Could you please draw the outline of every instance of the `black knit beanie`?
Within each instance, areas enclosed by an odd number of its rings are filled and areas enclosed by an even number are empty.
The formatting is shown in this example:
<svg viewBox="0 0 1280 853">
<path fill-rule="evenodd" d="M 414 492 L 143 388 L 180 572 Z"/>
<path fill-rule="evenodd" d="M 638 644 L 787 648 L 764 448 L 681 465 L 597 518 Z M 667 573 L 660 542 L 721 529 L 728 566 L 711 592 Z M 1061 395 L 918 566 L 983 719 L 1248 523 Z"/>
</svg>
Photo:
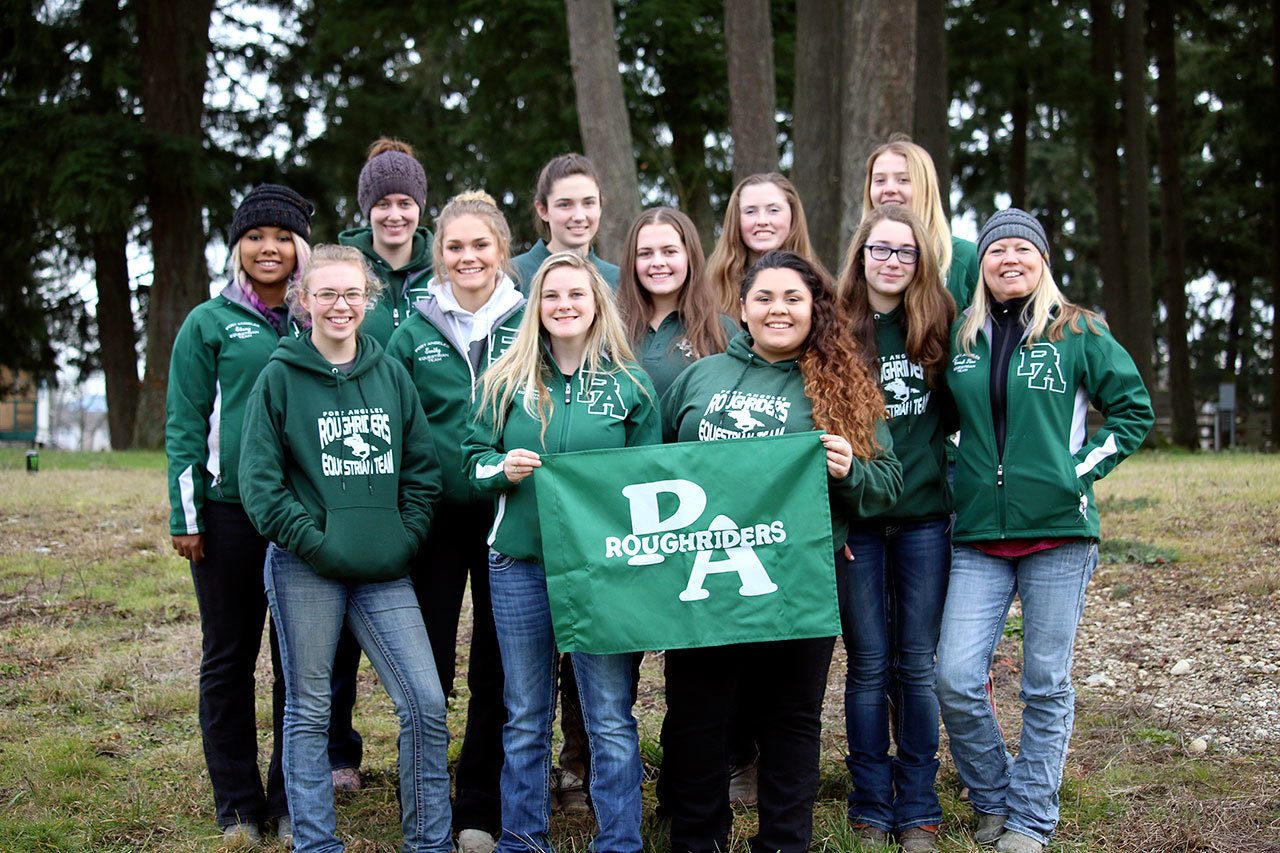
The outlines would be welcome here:
<svg viewBox="0 0 1280 853">
<path fill-rule="evenodd" d="M 1031 215 L 1020 209 L 1010 208 L 991 215 L 980 232 L 978 243 L 978 257 L 982 258 L 989 247 L 999 240 L 1010 238 L 1021 238 L 1035 245 L 1042 255 L 1049 256 L 1049 249 L 1047 235 L 1040 223 Z"/>
<path fill-rule="evenodd" d="M 306 240 L 310 240 L 310 222 L 314 209 L 313 205 L 296 192 L 282 185 L 264 184 L 256 187 L 247 194 L 234 214 L 229 240 L 233 246 L 248 231 L 256 227 L 271 226 L 287 229 Z"/>
<path fill-rule="evenodd" d="M 400 151 L 386 150 L 366 161 L 359 175 L 357 197 L 361 212 L 367 216 L 372 208 L 381 198 L 394 193 L 401 193 L 410 197 L 417 203 L 420 213 L 425 213 L 427 182 L 425 172 L 420 162 L 409 154 Z"/>
</svg>

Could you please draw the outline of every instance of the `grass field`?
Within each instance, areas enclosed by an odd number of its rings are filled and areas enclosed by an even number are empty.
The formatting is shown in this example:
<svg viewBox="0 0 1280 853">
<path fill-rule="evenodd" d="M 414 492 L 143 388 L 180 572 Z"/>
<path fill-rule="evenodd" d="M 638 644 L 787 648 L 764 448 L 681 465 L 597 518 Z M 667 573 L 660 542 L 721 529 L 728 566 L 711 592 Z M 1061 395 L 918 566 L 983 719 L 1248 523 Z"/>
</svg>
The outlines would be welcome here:
<svg viewBox="0 0 1280 853">
<path fill-rule="evenodd" d="M 1097 488 L 1104 521 L 1104 561 L 1093 583 L 1076 659 L 1077 721 L 1062 794 L 1063 820 L 1052 850 L 1280 852 L 1280 457 L 1245 455 L 1201 456 L 1154 453 L 1133 458 Z M 163 456 L 155 453 L 95 454 L 42 453 L 40 474 L 23 472 L 23 450 L 0 449 L 0 851 L 220 850 L 196 720 L 199 631 L 188 567 L 168 548 Z M 393 712 L 365 664 L 356 724 L 366 739 L 365 790 L 338 798 L 339 832 L 353 850 L 398 850 Z M 851 850 L 841 802 L 847 789 L 840 708 L 844 653 L 837 651 L 828 698 L 814 849 Z M 943 851 L 976 850 L 968 836 L 969 812 L 946 754 L 939 780 L 946 816 L 941 835 Z M 997 692 L 1007 734 L 1017 735 L 1017 623 L 1014 619 L 997 661 Z M 637 709 L 643 739 L 656 743 L 662 710 L 660 664 L 650 656 Z M 591 826 L 556 819 L 561 850 L 585 850 Z M 745 809 L 736 816 L 735 849 L 744 849 L 754 813 Z M 647 843 L 654 851 L 667 849 L 660 832 L 650 825 Z M 258 703 L 261 729 L 270 729 L 265 688 Z M 1192 668 L 1186 676 L 1170 676 L 1171 665 L 1186 658 Z M 455 709 L 450 728 L 459 737 L 463 721 Z"/>
</svg>

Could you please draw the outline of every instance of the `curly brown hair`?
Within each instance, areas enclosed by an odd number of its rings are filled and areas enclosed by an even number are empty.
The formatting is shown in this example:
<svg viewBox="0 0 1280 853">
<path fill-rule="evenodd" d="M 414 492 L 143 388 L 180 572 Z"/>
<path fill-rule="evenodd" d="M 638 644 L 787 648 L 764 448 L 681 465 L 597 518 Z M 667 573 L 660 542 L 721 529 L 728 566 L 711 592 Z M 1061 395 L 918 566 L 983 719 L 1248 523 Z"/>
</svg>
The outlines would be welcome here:
<svg viewBox="0 0 1280 853">
<path fill-rule="evenodd" d="M 882 393 L 853 337 L 848 334 L 847 322 L 836 300 L 832 280 L 821 266 L 791 252 L 773 251 L 762 256 L 746 274 L 740 289 L 740 300 L 744 301 L 759 272 L 770 269 L 783 269 L 795 272 L 809 291 L 813 302 L 811 325 L 799 362 L 804 382 L 805 394 L 811 404 L 815 426 L 849 441 L 855 457 L 864 460 L 874 457 L 880 449 L 875 437 L 877 423 L 885 418 L 886 412 Z"/>
</svg>

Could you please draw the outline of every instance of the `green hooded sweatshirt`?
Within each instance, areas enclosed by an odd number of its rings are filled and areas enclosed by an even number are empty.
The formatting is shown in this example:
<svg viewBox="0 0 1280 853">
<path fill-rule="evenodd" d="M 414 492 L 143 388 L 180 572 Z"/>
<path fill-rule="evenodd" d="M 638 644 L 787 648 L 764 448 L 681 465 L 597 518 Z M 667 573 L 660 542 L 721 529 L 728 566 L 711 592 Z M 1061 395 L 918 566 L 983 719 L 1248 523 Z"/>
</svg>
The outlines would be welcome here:
<svg viewBox="0 0 1280 853">
<path fill-rule="evenodd" d="M 951 240 L 952 246 L 952 261 L 948 272 L 945 286 L 955 300 L 958 314 L 962 312 L 971 304 L 973 294 L 979 282 L 979 260 L 977 256 L 977 247 L 975 243 L 953 236 Z"/>
<path fill-rule="evenodd" d="M 665 441 L 705 441 L 814 431 L 811 403 L 804 393 L 804 383 L 798 360 L 791 359 L 770 363 L 751 350 L 752 338 L 744 331 L 733 338 L 726 352 L 696 361 L 680 375 L 662 400 L 663 429 Z M 875 439 L 881 451 L 869 461 L 855 458 L 848 474 L 840 480 L 829 480 L 830 509 L 834 543 L 844 543 L 849 522 L 887 511 L 898 498 L 902 487 L 902 468 L 892 451 L 892 437 L 883 422 L 877 423 Z M 774 488 L 786 488 L 780 482 Z"/>
<path fill-rule="evenodd" d="M 682 318 L 676 310 L 663 319 L 656 330 L 646 324 L 644 338 L 635 344 L 634 348 L 641 365 L 651 378 L 660 397 L 665 394 L 680 373 L 694 361 L 693 352 L 686 337 L 686 328 Z M 729 316 L 721 315 L 720 319 L 726 342 L 732 340 L 741 329 Z"/>
<path fill-rule="evenodd" d="M 511 259 L 511 272 L 517 287 L 523 294 L 528 295 L 530 285 L 540 266 L 551 254 L 545 242 L 540 238 L 528 251 Z M 594 265 L 611 289 L 616 292 L 618 285 L 619 267 L 600 258 L 593 249 L 589 251 L 587 259 Z"/>
<path fill-rule="evenodd" d="M 252 306 L 238 283 L 231 283 L 211 299 L 193 309 L 180 328 L 172 350 L 166 405 L 166 441 L 171 536 L 204 533 L 203 507 L 206 500 L 240 503 L 238 472 L 244 409 L 254 384 L 281 339 L 274 326 Z"/>
<path fill-rule="evenodd" d="M 492 548 L 508 557 L 542 563 L 543 558 L 535 491 L 537 472 L 513 486 L 503 472 L 503 461 L 508 449 L 528 449 L 540 454 L 661 444 L 661 426 L 653 386 L 645 373 L 635 364 L 626 365 L 633 379 L 604 361 L 600 374 L 580 370 L 569 378 L 553 368 L 544 379 L 551 396 L 551 411 L 544 434 L 541 422 L 525 410 L 522 395 L 516 394 L 499 434 L 490 407 L 482 405 L 479 395 L 472 410 L 469 432 L 462 450 L 468 475 L 476 489 L 497 495 L 495 522 L 488 541 Z"/>
<path fill-rule="evenodd" d="M 952 510 L 952 496 L 947 480 L 947 462 L 944 450 L 946 434 L 954 430 L 954 407 L 945 386 L 929 389 L 923 367 L 909 360 L 906 349 L 905 308 L 900 305 L 891 312 L 873 314 L 880 367 L 880 382 L 889 416 L 889 427 L 893 441 L 893 451 L 901 463 L 903 472 L 903 487 L 901 496 L 893 508 L 875 517 L 888 522 L 909 523 L 948 517 Z"/>
<path fill-rule="evenodd" d="M 493 312 L 484 321 L 489 328 L 483 338 L 467 343 L 459 340 L 457 327 L 450 320 L 447 297 L 437 298 L 434 292 L 415 304 L 413 313 L 394 333 L 387 348 L 387 357 L 401 363 L 407 370 L 419 394 L 424 412 L 431 426 L 443 472 L 444 500 L 453 505 L 492 504 L 491 498 L 476 491 L 463 471 L 462 444 L 466 434 L 468 412 L 477 392 L 477 377 L 514 343 L 524 315 L 525 300 L 504 276 L 503 283 L 482 311 L 493 307 Z"/>
<path fill-rule="evenodd" d="M 975 340 L 972 354 L 963 353 L 956 339 L 964 316 L 952 328 L 952 355 L 946 378 L 959 412 L 961 432 L 956 454 L 956 521 L 952 540 L 958 542 L 1099 536 L 1099 518 L 1092 485 L 1139 447 L 1155 421 L 1150 396 L 1132 359 L 1104 327 L 1096 335 L 1080 320 L 1081 332 L 1067 326 L 1062 341 L 1043 339 L 1027 347 L 1025 337 L 1010 361 L 1007 378 L 1004 456 L 997 455 L 990 389 L 990 318 Z M 1106 423 L 1091 436 L 1087 435 L 1087 414 L 1090 403 L 1103 414 Z"/>
<path fill-rule="evenodd" d="M 381 298 L 369 306 L 360 331 L 372 337 L 385 348 L 394 330 L 410 315 L 413 302 L 426 295 L 426 286 L 432 274 L 432 232 L 423 226 L 415 230 L 410 261 L 402 267 L 394 270 L 374 249 L 372 229 L 366 226 L 343 231 L 339 236 L 339 244 L 359 248 L 386 289 Z"/>
<path fill-rule="evenodd" d="M 382 348 L 370 336 L 360 333 L 356 359 L 348 373 L 328 361 L 314 348 L 310 334 L 287 340 L 274 353 L 255 386 L 245 414 L 244 447 L 240 463 L 243 502 L 250 519 L 263 536 L 306 561 L 320 576 L 373 583 L 406 576 L 410 559 L 427 535 L 435 503 L 441 494 L 440 473 L 431 433 L 409 376 L 400 365 L 384 358 Z"/>
</svg>

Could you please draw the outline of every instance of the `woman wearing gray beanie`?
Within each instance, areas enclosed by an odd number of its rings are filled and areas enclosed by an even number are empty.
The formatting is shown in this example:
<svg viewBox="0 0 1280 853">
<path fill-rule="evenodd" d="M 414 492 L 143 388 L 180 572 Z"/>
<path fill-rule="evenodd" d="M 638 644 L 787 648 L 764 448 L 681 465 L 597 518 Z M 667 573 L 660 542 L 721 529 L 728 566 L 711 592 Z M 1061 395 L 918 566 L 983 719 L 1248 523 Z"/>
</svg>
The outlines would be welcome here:
<svg viewBox="0 0 1280 853">
<path fill-rule="evenodd" d="M 961 440 L 957 446 L 952 567 L 937 653 L 937 693 L 957 770 L 978 818 L 975 840 L 1005 853 L 1040 853 L 1051 838 L 1059 818 L 1058 792 L 1073 726 L 1074 696 L 1070 673 L 1076 630 L 1084 609 L 1084 594 L 1098 560 L 1099 518 L 1092 485 L 1139 447 L 1154 422 L 1150 398 L 1134 363 L 1097 315 L 1066 300 L 1050 273 L 1048 239 L 1038 220 L 1023 211 L 1009 208 L 990 217 L 979 237 L 980 280 L 971 305 L 954 328 L 946 378 L 959 414 Z M 1009 755 L 985 688 L 994 653 L 1015 594 L 1020 599 L 1023 619 L 1022 726 L 1018 757 Z M 1104 414 L 1104 425 L 1089 436 L 1085 418 L 1090 404 Z"/>
<path fill-rule="evenodd" d="M 385 348 L 394 329 L 406 319 L 414 301 L 425 294 L 432 267 L 432 233 L 419 224 L 426 216 L 426 175 L 411 146 L 399 140 L 382 137 L 371 145 L 359 176 L 357 199 L 361 213 L 367 218 L 369 225 L 343 231 L 339 237 L 339 244 L 359 247 L 386 288 L 385 295 L 376 305 L 370 305 L 362 331 L 376 339 Z"/>
</svg>

